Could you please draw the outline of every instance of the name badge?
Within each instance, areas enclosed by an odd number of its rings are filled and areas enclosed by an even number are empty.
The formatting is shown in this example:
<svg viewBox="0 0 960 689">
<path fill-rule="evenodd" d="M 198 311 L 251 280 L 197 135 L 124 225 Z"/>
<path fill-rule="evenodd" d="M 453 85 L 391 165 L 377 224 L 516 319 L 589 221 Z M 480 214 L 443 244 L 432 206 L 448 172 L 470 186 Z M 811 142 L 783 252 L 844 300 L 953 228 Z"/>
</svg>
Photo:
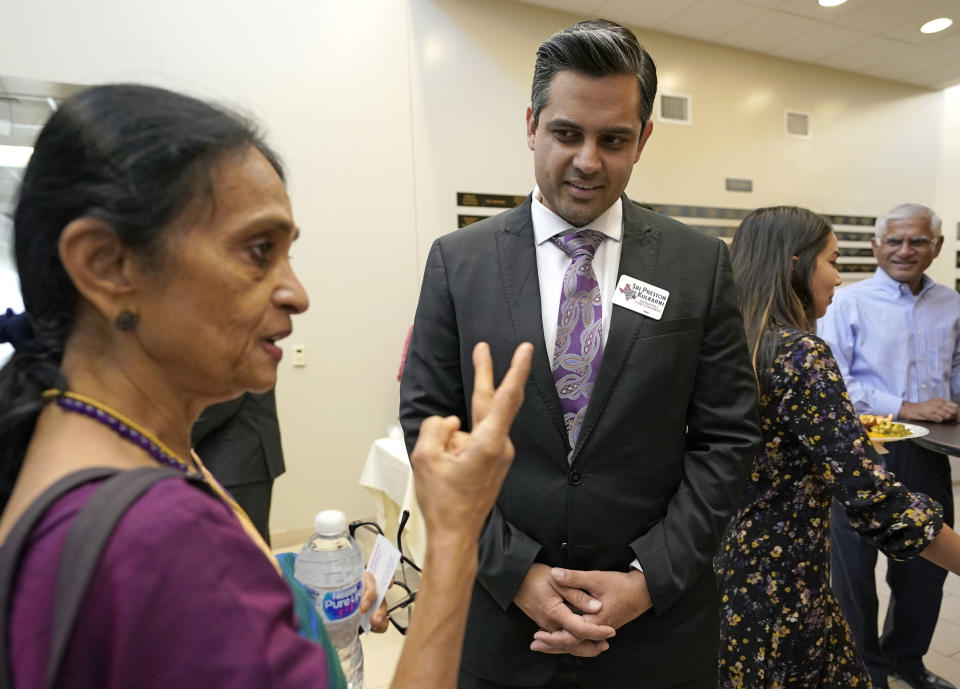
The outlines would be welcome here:
<svg viewBox="0 0 960 689">
<path fill-rule="evenodd" d="M 668 291 L 636 279 L 626 275 L 621 275 L 614 294 L 613 303 L 654 319 L 660 320 L 669 296 Z"/>
</svg>

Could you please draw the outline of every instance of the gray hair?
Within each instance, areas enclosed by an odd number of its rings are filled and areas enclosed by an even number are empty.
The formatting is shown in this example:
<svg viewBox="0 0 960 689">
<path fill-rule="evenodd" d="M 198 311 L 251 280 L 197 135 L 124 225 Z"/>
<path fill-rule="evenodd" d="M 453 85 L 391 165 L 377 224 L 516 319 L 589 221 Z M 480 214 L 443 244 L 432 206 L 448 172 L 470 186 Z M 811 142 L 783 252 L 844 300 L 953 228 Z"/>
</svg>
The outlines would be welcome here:
<svg viewBox="0 0 960 689">
<path fill-rule="evenodd" d="M 636 75 L 640 92 L 639 117 L 644 124 L 650 119 L 657 87 L 657 76 L 654 61 L 639 43 L 635 35 L 628 29 L 611 21 L 599 19 L 581 22 L 559 31 L 541 45 L 537 52 L 532 89 L 531 104 L 534 126 L 538 123 L 540 113 L 549 102 L 549 87 L 552 77 L 559 71 L 569 70 L 592 76 L 628 74 Z"/>
<path fill-rule="evenodd" d="M 896 206 L 877 218 L 875 225 L 875 236 L 877 243 L 881 242 L 887 231 L 887 225 L 889 220 L 902 220 L 920 218 L 928 220 L 930 229 L 935 239 L 941 235 L 942 220 L 933 210 L 923 205 L 912 203 L 905 203 Z"/>
</svg>

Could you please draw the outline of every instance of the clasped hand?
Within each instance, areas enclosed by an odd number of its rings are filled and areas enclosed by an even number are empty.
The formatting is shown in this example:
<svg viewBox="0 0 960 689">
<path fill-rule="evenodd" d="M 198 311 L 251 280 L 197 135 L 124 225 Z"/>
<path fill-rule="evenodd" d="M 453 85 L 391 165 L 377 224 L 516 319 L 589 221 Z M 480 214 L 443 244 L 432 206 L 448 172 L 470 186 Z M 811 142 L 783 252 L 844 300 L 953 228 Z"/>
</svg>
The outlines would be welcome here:
<svg viewBox="0 0 960 689">
<path fill-rule="evenodd" d="M 635 569 L 628 573 L 608 571 L 587 571 L 552 568 L 535 562 L 528 572 L 513 602 L 541 627 L 534 635 L 530 648 L 535 651 L 554 654 L 564 653 L 586 657 L 596 656 L 609 648 L 609 639 L 615 636 L 617 629 L 650 609 L 652 604 L 644 575 Z"/>
<path fill-rule="evenodd" d="M 950 400 L 935 398 L 924 402 L 913 403 L 904 401 L 897 416 L 908 420 L 931 421 L 937 423 L 960 421 L 960 406 Z"/>
</svg>

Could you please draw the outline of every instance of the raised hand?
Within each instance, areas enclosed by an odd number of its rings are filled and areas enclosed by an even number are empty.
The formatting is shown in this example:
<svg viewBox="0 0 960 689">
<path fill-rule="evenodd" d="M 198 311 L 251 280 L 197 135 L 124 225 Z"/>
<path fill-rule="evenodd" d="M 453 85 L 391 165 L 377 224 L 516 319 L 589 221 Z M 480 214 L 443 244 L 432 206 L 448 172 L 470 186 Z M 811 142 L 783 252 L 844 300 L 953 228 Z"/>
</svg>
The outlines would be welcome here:
<svg viewBox="0 0 960 689">
<path fill-rule="evenodd" d="M 533 348 L 529 343 L 521 344 L 514 353 L 510 367 L 498 388 L 493 386 L 493 367 L 488 345 L 480 342 L 474 349 L 475 385 L 472 399 L 473 427 L 470 434 L 460 431 L 460 420 L 456 417 L 429 417 L 422 422 L 417 443 L 411 456 L 418 499 L 429 532 L 467 530 L 474 539 L 478 535 L 498 493 L 514 455 L 514 449 L 508 435 L 513 419 L 523 400 L 523 391 L 530 370 Z"/>
<path fill-rule="evenodd" d="M 461 431 L 457 417 L 431 417 L 422 422 L 417 443 L 411 455 L 418 500 L 427 525 L 427 547 L 416 609 L 391 686 L 395 689 L 423 689 L 456 686 L 466 617 L 477 568 L 477 539 L 513 458 L 514 449 L 508 435 L 513 419 L 523 400 L 523 391 L 530 369 L 533 347 L 527 343 L 520 345 L 514 353 L 509 370 L 498 388 L 494 390 L 492 363 L 488 346 L 482 343 L 474 348 L 475 385 L 473 397 L 473 428 L 470 434 Z"/>
</svg>

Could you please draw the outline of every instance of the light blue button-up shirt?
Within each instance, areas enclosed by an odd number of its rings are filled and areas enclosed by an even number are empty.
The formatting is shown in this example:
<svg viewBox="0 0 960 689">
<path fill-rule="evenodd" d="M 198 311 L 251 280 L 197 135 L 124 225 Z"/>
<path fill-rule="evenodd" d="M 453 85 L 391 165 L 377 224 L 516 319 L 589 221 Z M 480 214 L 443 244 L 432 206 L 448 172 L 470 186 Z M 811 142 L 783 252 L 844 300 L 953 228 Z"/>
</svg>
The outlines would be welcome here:
<svg viewBox="0 0 960 689">
<path fill-rule="evenodd" d="M 907 284 L 893 280 L 879 267 L 873 277 L 838 290 L 824 317 L 818 321 L 818 334 L 829 344 L 843 375 L 851 400 L 859 412 L 897 416 L 903 402 L 922 402 L 935 398 L 960 400 L 960 294 L 923 276 L 920 294 L 914 295 Z"/>
</svg>

